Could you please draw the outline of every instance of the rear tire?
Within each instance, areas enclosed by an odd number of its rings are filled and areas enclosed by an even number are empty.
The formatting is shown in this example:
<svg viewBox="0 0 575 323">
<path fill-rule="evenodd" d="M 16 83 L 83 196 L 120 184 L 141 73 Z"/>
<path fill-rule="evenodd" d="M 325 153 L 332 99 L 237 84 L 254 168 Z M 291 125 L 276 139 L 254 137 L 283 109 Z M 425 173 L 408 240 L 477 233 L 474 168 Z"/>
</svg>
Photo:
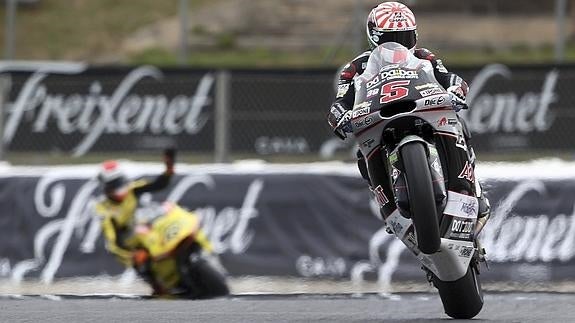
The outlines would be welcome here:
<svg viewBox="0 0 575 323">
<path fill-rule="evenodd" d="M 432 279 L 434 286 L 438 289 L 443 305 L 446 314 L 455 319 L 470 319 L 476 316 L 481 310 L 483 306 L 483 294 L 480 281 L 474 269 L 470 266 L 469 266 L 466 274 L 461 278 L 452 282 L 446 282 L 442 281 L 434 275 Z"/>
<path fill-rule="evenodd" d="M 425 148 L 421 142 L 412 142 L 404 145 L 400 151 L 404 168 L 407 183 L 411 218 L 414 224 L 417 241 L 417 245 L 420 251 L 426 254 L 432 254 L 439 250 L 441 242 L 439 231 L 439 227 L 434 194 L 431 176 Z"/>
<path fill-rule="evenodd" d="M 224 275 L 211 266 L 207 260 L 202 258 L 193 263 L 192 270 L 192 274 L 195 284 L 199 289 L 196 294 L 196 297 L 200 299 L 204 299 L 225 296 L 229 295 L 229 289 Z"/>
</svg>

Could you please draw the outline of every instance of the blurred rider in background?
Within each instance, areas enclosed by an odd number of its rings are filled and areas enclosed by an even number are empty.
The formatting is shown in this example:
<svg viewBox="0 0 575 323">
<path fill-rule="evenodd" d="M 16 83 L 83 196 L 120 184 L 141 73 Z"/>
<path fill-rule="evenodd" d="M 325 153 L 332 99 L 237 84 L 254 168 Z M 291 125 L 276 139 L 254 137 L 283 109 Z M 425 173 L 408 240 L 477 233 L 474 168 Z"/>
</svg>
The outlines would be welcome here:
<svg viewBox="0 0 575 323">
<path fill-rule="evenodd" d="M 354 104 L 355 96 L 354 79 L 364 72 L 372 50 L 385 42 L 396 42 L 406 47 L 418 58 L 430 61 L 433 67 L 436 80 L 451 94 L 453 107 L 455 111 L 468 108 L 466 101 L 466 97 L 469 88 L 466 82 L 456 74 L 448 71 L 440 60 L 428 49 L 416 47 L 417 41 L 417 26 L 414 13 L 406 6 L 398 2 L 383 2 L 371 10 L 368 16 L 366 27 L 367 38 L 370 49 L 356 57 L 344 67 L 339 77 L 337 92 L 335 101 L 331 106 L 328 115 L 328 121 L 335 134 L 343 140 L 351 130 L 352 109 Z M 476 230 L 476 235 L 480 232 L 490 216 L 490 205 L 488 200 L 484 195 L 478 181 L 475 180 L 479 203 L 479 219 Z M 470 134 L 463 119 L 459 118 L 467 144 L 469 155 L 474 169 L 475 166 L 475 155 L 470 143 Z M 368 163 L 358 150 L 358 167 L 363 178 L 369 181 Z M 393 196 L 390 179 L 382 179 L 379 181 L 387 184 L 382 188 L 387 196 Z M 395 207 L 390 204 L 382 208 L 384 219 L 389 216 Z"/>
<path fill-rule="evenodd" d="M 103 162 L 97 178 L 100 183 L 103 193 L 96 205 L 96 213 L 101 217 L 102 228 L 106 242 L 106 248 L 112 253 L 126 266 L 133 266 L 139 274 L 153 286 L 157 286 L 147 265 L 138 263 L 135 267 L 134 258 L 138 254 L 133 251 L 136 246 L 131 246 L 129 241 L 133 231 L 134 219 L 134 214 L 138 206 L 139 197 L 144 193 L 162 190 L 168 186 L 173 175 L 176 153 L 175 149 L 166 149 L 163 155 L 166 170 L 152 181 L 141 179 L 133 181 L 128 180 L 117 161 L 111 160 Z"/>
</svg>

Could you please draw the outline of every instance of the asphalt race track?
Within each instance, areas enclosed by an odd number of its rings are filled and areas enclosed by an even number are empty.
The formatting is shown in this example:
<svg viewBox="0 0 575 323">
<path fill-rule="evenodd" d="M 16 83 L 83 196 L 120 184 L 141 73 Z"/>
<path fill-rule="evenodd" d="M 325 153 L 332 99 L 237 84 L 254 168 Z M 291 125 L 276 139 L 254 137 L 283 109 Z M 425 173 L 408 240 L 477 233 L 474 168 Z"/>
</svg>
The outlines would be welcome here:
<svg viewBox="0 0 575 323">
<path fill-rule="evenodd" d="M 322 295 L 316 294 L 282 295 L 240 295 L 222 299 L 198 301 L 184 300 L 161 300 L 125 295 L 73 296 L 42 295 L 38 296 L 0 296 L 0 322 L 7 322 L 205 322 L 445 322 L 448 317 L 444 314 L 437 294 L 405 293 L 392 295 L 386 297 L 374 294 L 355 295 L 349 294 Z M 474 321 L 505 322 L 575 322 L 575 294 L 543 293 L 491 293 L 485 295 L 485 306 Z"/>
</svg>

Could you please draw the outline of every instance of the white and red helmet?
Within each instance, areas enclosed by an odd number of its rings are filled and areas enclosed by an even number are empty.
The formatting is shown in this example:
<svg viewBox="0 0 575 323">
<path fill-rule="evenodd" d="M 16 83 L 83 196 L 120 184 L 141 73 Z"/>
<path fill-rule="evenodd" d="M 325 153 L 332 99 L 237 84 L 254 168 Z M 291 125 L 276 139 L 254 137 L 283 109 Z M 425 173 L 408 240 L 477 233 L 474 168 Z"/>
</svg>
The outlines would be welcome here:
<svg viewBox="0 0 575 323">
<path fill-rule="evenodd" d="M 372 9 L 368 16 L 366 30 L 369 44 L 372 49 L 386 42 L 396 42 L 406 47 L 411 50 L 415 48 L 417 37 L 415 16 L 411 10 L 403 4 L 398 2 L 385 2 Z"/>
<path fill-rule="evenodd" d="M 128 182 L 126 177 L 118 162 L 114 160 L 109 160 L 102 163 L 100 170 L 98 174 L 97 178 L 101 185 L 103 189 L 105 194 L 114 199 L 121 201 L 125 195 L 127 188 L 127 184 Z"/>
</svg>

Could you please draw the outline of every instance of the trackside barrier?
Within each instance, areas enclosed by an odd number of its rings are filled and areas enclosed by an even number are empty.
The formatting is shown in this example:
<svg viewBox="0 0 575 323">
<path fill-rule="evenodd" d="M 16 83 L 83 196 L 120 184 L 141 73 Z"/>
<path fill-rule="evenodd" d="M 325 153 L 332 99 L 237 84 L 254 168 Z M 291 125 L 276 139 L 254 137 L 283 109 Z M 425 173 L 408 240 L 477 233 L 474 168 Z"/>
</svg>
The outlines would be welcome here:
<svg viewBox="0 0 575 323">
<path fill-rule="evenodd" d="M 380 221 L 374 216 L 376 207 L 370 199 L 366 185 L 352 165 L 333 163 L 286 165 L 270 165 L 255 163 L 240 163 L 228 165 L 178 165 L 178 174 L 168 189 L 152 196 L 144 196 L 143 200 L 173 200 L 198 213 L 223 265 L 231 276 L 256 275 L 365 280 L 421 281 L 424 277 L 414 258 L 397 239 L 386 233 Z M 97 218 L 92 211 L 95 197 L 99 194 L 97 183 L 93 180 L 97 165 L 29 168 L 2 165 L 0 169 L 0 277 L 17 281 L 29 278 L 39 278 L 47 282 L 63 277 L 114 275 L 123 270 L 105 250 Z M 575 207 L 572 197 L 575 192 L 575 164 L 556 161 L 546 161 L 522 165 L 478 165 L 477 174 L 483 179 L 493 206 L 493 216 L 481 236 L 491 262 L 491 270 L 481 274 L 484 281 L 544 282 L 575 279 Z M 123 163 L 131 178 L 161 173 L 162 165 L 127 162 Z"/>
</svg>

